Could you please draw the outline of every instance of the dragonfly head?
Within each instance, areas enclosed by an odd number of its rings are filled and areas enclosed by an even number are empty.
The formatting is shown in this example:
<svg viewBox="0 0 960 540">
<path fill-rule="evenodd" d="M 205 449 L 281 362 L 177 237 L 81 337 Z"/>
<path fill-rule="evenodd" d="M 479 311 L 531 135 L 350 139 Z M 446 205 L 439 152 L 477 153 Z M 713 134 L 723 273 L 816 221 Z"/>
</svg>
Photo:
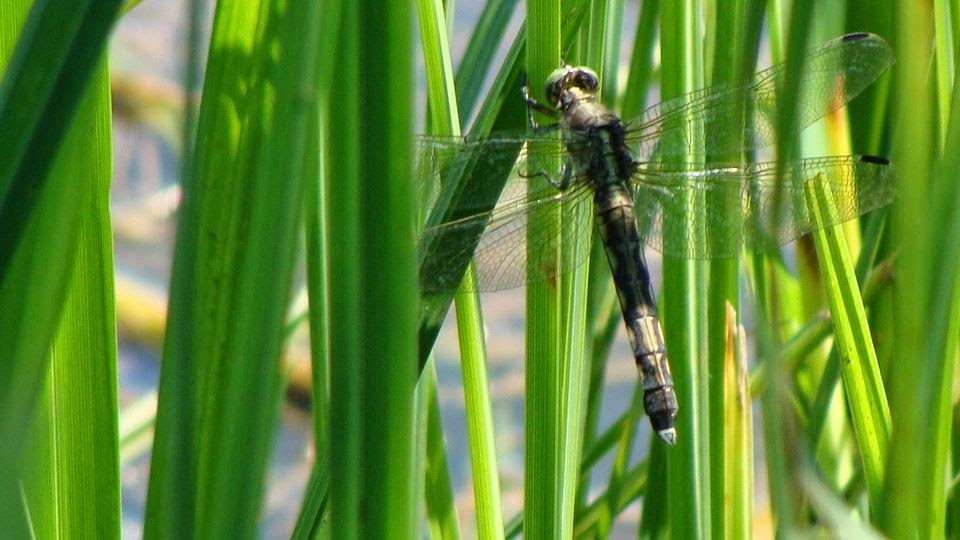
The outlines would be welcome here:
<svg viewBox="0 0 960 540">
<path fill-rule="evenodd" d="M 575 101 L 594 97 L 599 88 L 599 80 L 597 74 L 589 68 L 566 65 L 555 70 L 547 77 L 545 85 L 545 93 L 550 104 L 559 109 L 564 110 Z"/>
</svg>

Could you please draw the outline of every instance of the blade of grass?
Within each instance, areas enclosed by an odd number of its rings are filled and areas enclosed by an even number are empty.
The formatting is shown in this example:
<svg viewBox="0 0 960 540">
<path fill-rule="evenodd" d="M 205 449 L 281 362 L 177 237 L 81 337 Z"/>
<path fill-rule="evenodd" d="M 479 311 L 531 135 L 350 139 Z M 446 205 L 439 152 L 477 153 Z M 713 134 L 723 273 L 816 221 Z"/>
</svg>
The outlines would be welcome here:
<svg viewBox="0 0 960 540">
<path fill-rule="evenodd" d="M 500 538 L 503 534 L 503 527 L 492 408 L 486 371 L 487 360 L 483 336 L 483 327 L 478 292 L 457 294 L 455 300 L 467 423 L 476 512 L 476 532 L 482 538 Z M 428 85 L 428 104 L 431 115 L 431 125 L 436 135 L 455 136 L 460 135 L 460 121 L 455 92 L 443 7 L 439 0 L 418 2 L 418 8 Z M 464 278 L 465 291 L 473 291 L 474 270 L 471 264 Z M 437 449 L 431 448 L 431 455 L 443 452 L 443 438 L 434 438 L 433 443 L 441 446 Z"/>
<path fill-rule="evenodd" d="M 562 364 L 557 360 L 563 358 L 561 295 L 558 281 L 528 284 L 526 295 L 526 350 L 525 405 L 524 536 L 532 538 L 568 538 L 573 518 L 565 521 L 563 511 L 565 450 L 562 445 L 563 435 L 564 385 Z M 537 82 L 546 80 L 547 75 L 558 65 L 560 57 L 560 7 L 558 2 L 536 0 L 526 4 L 527 64 L 529 80 L 535 97 L 543 100 L 542 88 Z M 527 218 L 530 230 L 553 229 L 561 227 L 560 216 L 554 213 L 539 212 Z M 546 247 L 528 255 L 528 261 L 558 261 L 557 246 L 552 246 L 553 253 L 545 253 Z"/>
<path fill-rule="evenodd" d="M 0 148 L 0 205 L 0 281 L 5 281 L 18 245 L 36 207 L 55 156 L 100 59 L 111 28 L 121 5 L 120 0 L 87 1 L 49 0 L 34 3 L 19 35 L 16 49 L 8 59 L 0 92 Z"/>
<path fill-rule="evenodd" d="M 872 506 L 879 505 L 883 483 L 883 473 L 891 427 L 890 414 L 885 395 L 865 311 L 841 225 L 817 230 L 813 235 L 823 274 L 834 326 L 834 333 L 840 353 L 844 385 L 854 424 Z M 808 184 L 808 206 L 813 209 L 814 220 L 828 221 L 835 211 L 833 194 L 824 188 L 822 178 L 817 177 Z"/>
<path fill-rule="evenodd" d="M 751 475 L 743 476 L 742 463 L 752 463 L 750 429 L 744 427 L 744 413 L 749 419 L 749 407 L 744 402 L 746 390 L 737 386 L 742 375 L 737 353 L 740 303 L 739 298 L 739 258 L 710 261 L 707 306 L 708 341 L 709 427 L 708 443 L 710 479 L 710 527 L 714 537 L 728 536 L 732 530 L 744 530 L 747 512 L 752 488 Z M 728 84 L 739 88 L 747 83 L 755 70 L 764 7 L 758 2 L 740 1 L 716 10 L 715 41 L 713 48 L 712 81 L 713 85 Z M 748 107 L 743 94 L 738 101 L 738 108 L 727 112 L 717 120 L 727 126 L 719 128 L 730 133 L 742 133 Z M 710 162 L 740 162 L 744 155 L 706 155 Z M 734 223 L 740 209 L 732 205 L 718 210 Z M 715 131 L 706 125 L 706 137 Z M 735 201 L 737 197 L 730 197 L 725 200 Z M 718 241 L 713 236 L 707 241 Z"/>
<path fill-rule="evenodd" d="M 935 190 L 933 164 L 936 131 L 934 116 L 933 88 L 927 74 L 930 58 L 932 5 L 919 3 L 897 3 L 895 15 L 897 66 L 895 77 L 896 93 L 901 96 L 917 96 L 917 99 L 899 100 L 895 115 L 900 143 L 892 154 L 900 172 L 897 204 L 892 214 L 891 229 L 900 253 L 895 262 L 897 278 L 911 286 L 894 288 L 895 317 L 893 350 L 895 361 L 891 363 L 887 387 L 891 413 L 896 420 L 886 468 L 884 499 L 878 511 L 882 528 L 891 537 L 910 535 L 937 537 L 935 530 L 940 526 L 924 519 L 931 490 L 942 489 L 942 478 L 933 487 L 923 461 L 916 457 L 935 448 L 927 407 L 933 395 L 930 378 L 936 374 L 939 361 L 931 352 L 943 343 L 928 344 L 931 317 L 930 307 L 939 295 L 950 295 L 950 290 L 933 290 L 933 267 L 942 263 L 938 229 L 942 230 L 941 216 L 929 209 Z"/>
<path fill-rule="evenodd" d="M 87 80 L 97 67 L 114 13 L 107 15 L 100 10 L 115 7 L 109 2 L 96 6 L 40 2 L 28 14 L 29 2 L 4 1 L 4 23 L 0 32 L 0 56 L 4 77 L 0 92 L 2 188 L 4 198 L 0 212 L 3 269 L 0 273 L 0 348 L 6 360 L 0 363 L 0 461 L 8 465 L 0 468 L 0 529 L 13 536 L 27 537 L 27 511 L 19 482 L 35 462 L 20 453 L 38 405 L 52 357 L 49 350 L 60 326 L 61 356 L 71 340 L 78 348 L 96 338 L 71 329 L 79 311 L 90 309 L 96 318 L 87 329 L 97 338 L 109 340 L 113 319 L 106 316 L 113 302 L 95 292 L 85 299 L 67 291 L 77 267 L 98 271 L 90 260 L 103 255 L 101 240 L 94 232 L 106 227 L 102 196 L 108 188 L 109 144 L 103 146 L 106 109 L 95 109 L 107 96 L 103 79 L 87 93 Z M 100 439 L 116 422 L 114 382 L 104 379 L 97 382 L 98 393 L 87 396 L 103 415 L 90 424 L 53 427 L 64 430 L 64 444 L 84 448 L 92 439 L 109 446 L 112 436 Z M 112 509 L 110 498 L 118 495 L 108 469 L 90 482 L 103 490 L 97 499 Z M 38 495 L 54 506 L 79 495 L 72 484 L 65 492 Z M 76 467 L 60 471 L 67 476 L 87 474 L 88 459 L 79 459 Z M 73 19 L 46 36 L 58 17 L 47 10 L 59 10 Z M 87 373 L 110 369 L 113 359 L 100 357 Z M 57 399 L 64 399 L 79 388 L 70 382 L 58 388 Z M 111 530 L 99 511 L 90 526 Z M 88 109 L 76 123 L 74 113 L 81 105 Z M 76 35 L 76 26 L 88 28 L 90 35 Z M 64 309 L 70 309 L 67 322 L 60 321 Z M 106 279 L 102 274 L 86 276 L 89 280 Z M 91 144 L 90 130 L 97 130 L 95 143 Z M 76 66 L 64 65 L 69 59 L 77 62 Z M 105 394 L 113 383 L 114 395 Z M 61 146 L 64 136 L 73 140 Z M 115 443 L 111 454 L 116 462 Z M 80 261 L 74 258 L 83 249 Z"/>
<path fill-rule="evenodd" d="M 301 511 L 291 536 L 291 540 L 308 540 L 318 538 L 327 538 L 329 507 L 329 475 L 328 462 L 325 456 L 319 455 L 311 471 L 311 476 L 307 483 L 301 506 L 305 511 Z"/>
<path fill-rule="evenodd" d="M 360 510 L 364 459 L 362 443 L 363 399 L 361 394 L 363 378 L 367 376 L 362 354 L 361 308 L 363 300 L 360 275 L 361 270 L 360 213 L 360 165 L 361 159 L 358 136 L 348 130 L 347 136 L 330 137 L 330 155 L 338 157 L 325 164 L 331 181 L 325 184 L 329 233 L 336 231 L 337 242 L 329 242 L 329 303 L 331 315 L 329 331 L 331 360 L 329 425 L 332 438 L 330 449 L 331 485 L 330 538 L 360 538 L 363 532 Z M 331 125 L 349 127 L 360 125 L 359 65 L 359 13 L 354 3 L 343 1 L 341 5 L 341 25 L 336 59 L 338 78 L 337 94 L 340 101 L 328 103 Z"/>
<path fill-rule="evenodd" d="M 960 303 L 960 288 L 958 284 L 958 268 L 956 240 L 960 231 L 960 222 L 956 215 L 956 206 L 960 193 L 956 186 L 956 172 L 960 167 L 960 158 L 955 154 L 960 146 L 960 86 L 955 79 L 945 142 L 940 159 L 933 169 L 935 176 L 931 187 L 935 190 L 937 203 L 929 224 L 937 258 L 931 270 L 927 329 L 921 354 L 927 370 L 918 374 L 919 380 L 915 389 L 919 418 L 908 418 L 908 421 L 919 421 L 922 440 L 916 443 L 923 451 L 917 469 L 920 476 L 913 480 L 923 500 L 916 504 L 920 512 L 918 521 L 927 526 L 930 535 L 940 536 L 944 535 L 944 518 L 947 504 L 943 478 L 948 476 L 947 462 L 950 455 L 951 436 L 956 445 L 955 405 L 952 390 L 956 375 L 957 336 L 955 331 Z"/>
<path fill-rule="evenodd" d="M 179 230 L 169 328 L 162 371 L 155 448 L 145 533 L 146 537 L 223 534 L 248 537 L 255 529 L 264 469 L 272 437 L 282 381 L 279 359 L 295 249 L 308 111 L 311 96 L 302 94 L 314 76 L 319 2 L 279 3 L 222 2 L 218 4 L 197 139 L 196 163 L 184 190 L 184 219 Z M 221 100 L 239 86 L 249 90 L 239 101 Z M 176 403 L 185 394 L 187 409 Z"/>
<path fill-rule="evenodd" d="M 384 3 L 374 0 L 360 2 L 360 32 L 348 39 L 359 39 L 359 112 L 360 202 L 361 312 L 361 353 L 366 376 L 363 382 L 363 502 L 380 505 L 380 511 L 363 515 L 363 535 L 376 538 L 411 538 L 421 529 L 415 522 L 416 502 L 421 494 L 413 491 L 421 482 L 413 480 L 413 397 L 417 372 L 416 353 L 417 277 L 416 236 L 416 185 L 413 181 L 412 63 L 410 26 L 411 6 L 405 2 Z M 369 84 L 380 79 L 385 84 Z"/>
<path fill-rule="evenodd" d="M 112 244 L 108 206 L 111 154 L 109 87 L 106 63 L 102 62 L 96 72 L 58 154 L 50 174 L 50 186 L 64 191 L 68 198 L 76 199 L 82 208 L 78 224 L 77 253 L 68 281 L 68 290 L 57 334 L 52 345 L 40 418 L 34 424 L 27 476 L 24 489 L 36 537 L 118 537 L 120 533 L 120 494 L 115 319 L 113 309 L 113 275 Z"/>
<path fill-rule="evenodd" d="M 701 301 L 705 295 L 706 281 L 705 264 L 701 261 L 690 261 L 664 257 L 663 265 L 664 281 L 661 303 L 665 334 L 678 401 L 679 413 L 677 417 L 678 446 L 667 451 L 667 475 L 651 467 L 651 485 L 665 481 L 669 483 L 669 534 L 679 537 L 705 537 L 710 523 L 709 464 L 707 431 L 708 425 L 709 397 L 706 368 L 708 346 L 702 314 L 705 308 Z M 661 9 L 661 99 L 667 99 L 687 93 L 703 85 L 701 59 L 703 55 L 698 34 L 701 25 L 700 10 L 691 3 L 664 2 Z M 689 200 L 690 209 L 696 208 L 696 201 Z M 701 155 L 687 158 L 692 160 L 703 159 Z M 659 486 L 653 492 L 663 490 L 667 486 Z M 700 135 L 704 126 L 698 126 Z"/>
<path fill-rule="evenodd" d="M 942 145 L 946 136 L 949 124 L 951 105 L 951 88 L 955 78 L 955 53 L 953 34 L 950 18 L 950 3 L 943 1 L 933 2 L 934 16 L 935 61 L 936 67 L 936 85 L 938 113 L 939 141 Z"/>
<path fill-rule="evenodd" d="M 778 355 L 768 357 L 774 360 L 768 367 L 773 383 L 764 395 L 764 436 L 769 466 L 768 478 L 776 530 L 783 534 L 791 534 L 801 523 L 801 501 L 794 482 L 798 461 L 793 449 L 798 447 L 795 420 L 790 414 L 786 392 L 786 374 L 780 364 L 776 362 Z M 777 88 L 777 106 L 775 132 L 778 186 L 783 185 L 785 166 L 799 156 L 797 113 L 801 90 L 800 86 L 814 6 L 810 1 L 794 2 L 788 26 L 787 39 L 784 45 L 786 70 L 782 85 Z M 774 193 L 774 206 L 772 210 L 771 223 L 778 223 L 785 203 L 781 189 Z M 761 323 L 768 328 L 768 336 L 776 335 L 770 328 L 771 322 L 781 320 L 778 306 L 774 303 L 770 313 L 763 313 L 767 318 Z"/>
<path fill-rule="evenodd" d="M 727 515 L 723 520 L 723 536 L 727 538 L 750 538 L 753 528 L 753 449 L 754 445 L 746 352 L 745 330 L 741 327 L 731 306 L 728 310 L 726 348 L 724 356 L 724 420 L 727 426 L 727 446 L 724 450 L 725 497 L 722 503 L 722 512 Z"/>
<path fill-rule="evenodd" d="M 427 408 L 426 417 L 426 465 L 425 492 L 427 521 L 433 538 L 456 540 L 460 538 L 460 529 L 448 464 L 439 402 L 436 393 L 436 368 L 431 358 L 418 383 L 418 390 L 427 394 L 424 400 Z M 500 511 L 499 506 L 495 509 L 485 509 L 478 507 L 482 502 L 478 500 L 477 513 L 494 511 L 499 515 Z M 501 526 L 491 538 L 503 537 L 502 520 Z M 484 486 L 481 492 L 486 493 L 490 492 L 490 486 Z M 477 533 L 481 530 L 481 521 L 478 517 Z M 496 500 L 499 504 L 499 490 L 496 490 Z"/>
<path fill-rule="evenodd" d="M 306 275 L 309 304 L 313 392 L 312 399 L 313 411 L 329 411 L 329 378 L 330 374 L 329 333 L 329 236 L 327 215 L 326 186 L 329 181 L 327 164 L 330 160 L 330 106 L 329 97 L 335 65 L 335 53 L 339 35 L 341 2 L 329 1 L 324 3 L 319 31 L 321 39 L 317 56 L 316 78 L 317 92 L 308 117 L 307 144 L 304 156 L 304 219 L 306 262 L 307 266 Z M 329 443 L 328 416 L 315 413 L 313 417 L 315 442 L 318 455 L 325 455 Z"/>
<path fill-rule="evenodd" d="M 505 33 L 518 0 L 492 0 L 485 3 L 467 48 L 456 72 L 455 85 L 458 90 L 458 94 L 462 117 L 469 120 L 480 97 L 480 92 L 487 73 Z"/>
<path fill-rule="evenodd" d="M 589 317 L 592 313 L 587 296 L 590 284 L 590 271 L 596 268 L 590 265 L 580 265 L 572 272 L 562 275 L 559 281 L 561 288 L 560 306 L 562 349 L 560 364 L 562 400 L 560 404 L 561 436 L 560 444 L 563 451 L 561 498 L 561 514 L 565 533 L 572 531 L 577 504 L 577 488 L 580 481 L 579 473 L 584 437 L 584 429 L 589 401 L 591 366 L 588 362 L 590 347 L 586 333 L 588 325 L 592 327 L 594 323 Z M 589 226 L 571 231 L 567 230 L 581 223 L 590 223 L 594 210 L 590 203 L 564 207 L 561 217 L 562 237 L 570 240 L 560 245 L 559 261 L 590 250 L 595 228 Z M 593 15 L 589 25 L 579 33 L 589 45 L 577 63 L 595 67 L 598 73 L 602 72 L 602 64 L 610 38 L 607 2 L 595 0 L 592 4 Z M 605 82 L 601 81 L 600 96 L 604 95 Z M 565 58 L 570 61 L 578 60 L 572 54 Z M 563 33 L 569 32 L 565 27 Z"/>
</svg>

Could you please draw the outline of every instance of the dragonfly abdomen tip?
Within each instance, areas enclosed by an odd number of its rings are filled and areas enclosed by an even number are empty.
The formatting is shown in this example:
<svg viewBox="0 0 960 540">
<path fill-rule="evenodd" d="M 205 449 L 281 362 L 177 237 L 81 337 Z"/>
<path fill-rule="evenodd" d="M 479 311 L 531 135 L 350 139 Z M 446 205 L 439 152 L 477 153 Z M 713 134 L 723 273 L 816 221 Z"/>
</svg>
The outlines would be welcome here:
<svg viewBox="0 0 960 540">
<path fill-rule="evenodd" d="M 677 434 L 675 428 L 672 427 L 667 429 L 659 430 L 655 433 L 667 444 L 670 446 L 675 446 L 676 444 Z"/>
</svg>

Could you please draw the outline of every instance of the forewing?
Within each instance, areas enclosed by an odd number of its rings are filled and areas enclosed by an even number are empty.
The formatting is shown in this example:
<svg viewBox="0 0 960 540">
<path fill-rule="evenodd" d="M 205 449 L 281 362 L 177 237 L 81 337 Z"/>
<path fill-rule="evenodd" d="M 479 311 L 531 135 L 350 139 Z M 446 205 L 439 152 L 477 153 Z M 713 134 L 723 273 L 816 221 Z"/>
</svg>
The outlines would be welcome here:
<svg viewBox="0 0 960 540">
<path fill-rule="evenodd" d="M 460 288 L 463 272 L 450 262 L 469 257 L 472 250 L 477 272 L 474 290 L 493 291 L 514 288 L 529 282 L 549 280 L 582 264 L 588 254 L 592 219 L 590 190 L 586 184 L 577 184 L 562 192 L 553 190 L 534 198 L 509 198 L 492 210 L 426 229 L 421 235 L 421 291 L 430 292 L 469 290 Z M 561 222 L 546 224 L 529 218 L 533 212 L 559 212 Z M 505 191 L 514 193 L 527 184 L 521 176 L 509 182 Z M 423 260 L 426 245 L 437 245 L 432 260 Z M 528 261 L 528 253 L 534 253 L 543 258 Z M 532 229 L 531 223 L 539 223 Z"/>
<path fill-rule="evenodd" d="M 563 153 L 563 148 L 556 142 L 555 133 L 530 134 L 524 131 L 505 131 L 483 136 L 445 137 L 424 136 L 417 139 L 420 206 L 428 220 L 428 226 L 457 219 L 492 210 L 494 204 L 508 204 L 529 199 L 528 182 L 516 179 L 524 170 L 539 171 L 555 176 L 559 171 L 547 170 L 542 163 Z M 551 190 L 549 185 L 543 185 L 541 194 L 533 197 L 547 197 Z M 430 217 L 444 212 L 447 205 L 454 208 L 444 216 Z"/>
<path fill-rule="evenodd" d="M 720 85 L 706 88 L 657 104 L 629 122 L 632 133 L 627 142 L 637 154 L 645 159 L 655 156 L 661 157 L 734 153 L 767 147 L 773 142 L 775 122 L 777 88 L 782 85 L 787 66 L 782 63 L 757 73 L 749 85 Z M 839 37 L 811 53 L 806 60 L 800 84 L 800 102 L 797 121 L 800 128 L 806 127 L 827 114 L 840 108 L 874 82 L 893 63 L 893 51 L 885 41 L 873 34 L 859 33 Z M 746 103 L 751 119 L 740 133 L 737 122 L 730 122 L 728 116 L 739 107 L 741 103 Z M 709 137 L 703 138 L 704 129 L 709 130 Z"/>
<path fill-rule="evenodd" d="M 818 178 L 833 196 L 836 210 L 822 225 L 829 226 L 848 221 L 891 202 L 895 196 L 893 166 L 884 160 L 869 156 L 834 156 L 800 160 L 785 167 L 779 189 L 775 162 L 740 165 L 708 165 L 701 169 L 690 166 L 679 165 L 671 169 L 663 169 L 653 166 L 639 172 L 635 186 L 635 204 L 639 227 L 646 243 L 666 255 L 689 259 L 731 258 L 738 255 L 744 246 L 761 251 L 791 241 L 818 228 L 805 199 L 805 183 Z"/>
</svg>

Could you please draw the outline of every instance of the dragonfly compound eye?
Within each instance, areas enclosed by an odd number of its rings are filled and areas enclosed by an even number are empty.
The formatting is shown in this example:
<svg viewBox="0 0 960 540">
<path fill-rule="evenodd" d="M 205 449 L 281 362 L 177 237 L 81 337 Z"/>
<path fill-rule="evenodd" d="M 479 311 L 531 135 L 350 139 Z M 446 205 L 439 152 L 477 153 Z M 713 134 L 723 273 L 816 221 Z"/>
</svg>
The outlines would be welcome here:
<svg viewBox="0 0 960 540">
<path fill-rule="evenodd" d="M 546 79 L 544 92 L 549 104 L 554 106 L 558 105 L 561 94 L 567 85 L 571 74 L 576 69 L 568 65 L 566 65 L 553 71 Z"/>
<path fill-rule="evenodd" d="M 598 75 L 588 67 L 573 67 L 566 64 L 564 67 L 554 70 L 547 79 L 545 85 L 545 94 L 550 104 L 554 106 L 559 106 L 562 94 L 566 91 L 572 88 L 577 88 L 588 94 L 596 93 L 599 87 Z"/>
<path fill-rule="evenodd" d="M 571 86 L 575 86 L 580 88 L 588 93 L 594 93 L 598 91 L 599 87 L 599 80 L 597 74 L 589 68 L 585 67 L 579 67 L 571 71 Z"/>
</svg>

